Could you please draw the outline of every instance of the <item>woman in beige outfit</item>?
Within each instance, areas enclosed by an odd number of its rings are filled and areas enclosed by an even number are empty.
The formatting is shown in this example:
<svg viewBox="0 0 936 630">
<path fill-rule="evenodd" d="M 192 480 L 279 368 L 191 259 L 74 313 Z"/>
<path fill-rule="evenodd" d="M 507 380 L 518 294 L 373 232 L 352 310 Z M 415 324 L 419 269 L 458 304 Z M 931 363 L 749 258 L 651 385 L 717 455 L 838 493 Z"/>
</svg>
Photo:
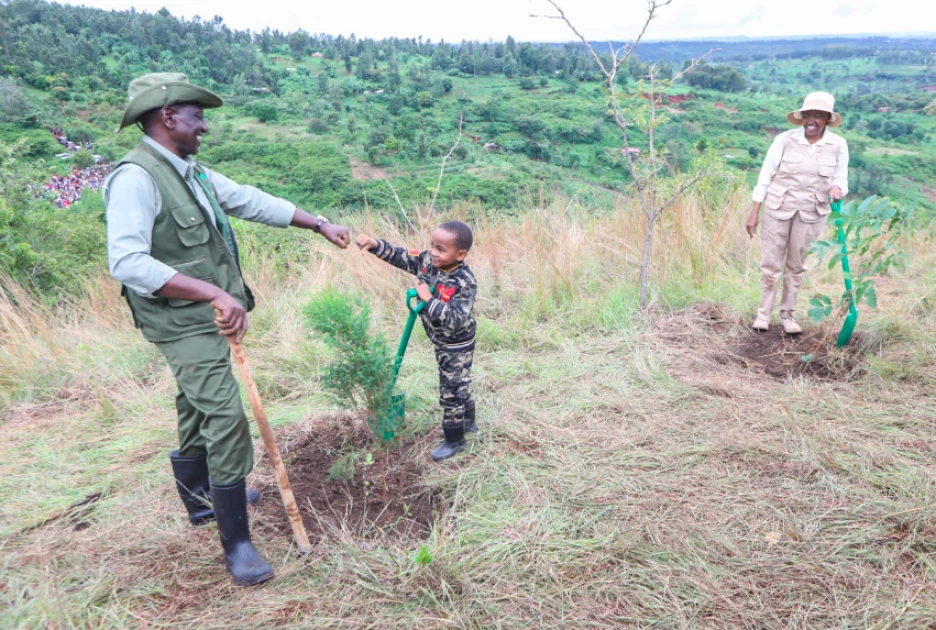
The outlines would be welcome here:
<svg viewBox="0 0 936 630">
<path fill-rule="evenodd" d="M 834 111 L 834 96 L 823 91 L 807 95 L 801 108 L 788 114 L 787 120 L 798 127 L 777 136 L 767 153 L 753 197 L 754 205 L 745 227 L 752 239 L 757 229 L 762 204 L 765 212 L 761 220 L 761 298 L 753 329 L 763 331 L 768 330 L 781 277 L 784 281 L 780 305 L 780 324 L 786 334 L 797 334 L 803 331 L 794 318 L 795 305 L 802 281 L 807 269 L 805 260 L 811 246 L 821 234 L 831 209 L 830 202 L 843 198 L 847 193 L 848 148 L 844 139 L 828 130 L 841 125 L 842 117 Z"/>
</svg>

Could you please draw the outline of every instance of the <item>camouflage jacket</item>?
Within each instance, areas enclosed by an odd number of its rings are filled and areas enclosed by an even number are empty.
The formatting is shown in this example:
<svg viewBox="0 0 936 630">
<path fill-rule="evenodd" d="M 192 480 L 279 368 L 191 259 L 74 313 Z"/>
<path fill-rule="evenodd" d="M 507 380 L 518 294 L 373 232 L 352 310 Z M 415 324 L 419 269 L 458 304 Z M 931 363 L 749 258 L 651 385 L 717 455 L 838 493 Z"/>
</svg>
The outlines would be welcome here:
<svg viewBox="0 0 936 630">
<path fill-rule="evenodd" d="M 418 280 L 434 288 L 434 296 L 420 312 L 420 318 L 427 334 L 434 345 L 452 351 L 474 349 L 476 330 L 476 320 L 473 310 L 477 289 L 476 281 L 469 267 L 464 263 L 447 272 L 432 266 L 429 252 L 399 248 L 380 238 L 378 247 L 371 251 L 379 258 L 392 265 L 417 276 Z"/>
</svg>

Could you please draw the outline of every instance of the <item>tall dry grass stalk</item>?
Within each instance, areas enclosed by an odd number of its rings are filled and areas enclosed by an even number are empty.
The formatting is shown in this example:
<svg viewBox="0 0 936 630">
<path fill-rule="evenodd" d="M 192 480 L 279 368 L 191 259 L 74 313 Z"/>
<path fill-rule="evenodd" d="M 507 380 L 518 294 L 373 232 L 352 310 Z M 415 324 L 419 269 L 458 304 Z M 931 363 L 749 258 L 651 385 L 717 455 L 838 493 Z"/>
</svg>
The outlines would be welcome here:
<svg viewBox="0 0 936 630">
<path fill-rule="evenodd" d="M 647 220 L 638 203 L 624 201 L 605 214 L 597 214 L 573 200 L 560 198 L 546 208 L 533 207 L 516 218 L 502 218 L 466 203 L 450 214 L 458 218 L 474 217 L 475 246 L 467 259 L 479 281 L 478 314 L 489 320 L 571 318 L 574 326 L 597 324 L 588 314 L 605 304 L 609 295 L 635 296 Z M 0 277 L 0 391 L 3 401 L 54 397 L 57 389 L 91 388 L 94 382 L 136 378 L 155 367 L 146 362 L 156 356 L 135 332 L 118 286 L 103 273 L 89 279 L 77 297 L 48 307 L 6 277 Z M 347 286 L 374 301 L 378 318 L 393 335 L 403 319 L 403 294 L 413 280 L 372 256 L 353 250 L 341 251 L 317 238 L 293 234 L 282 248 L 269 247 L 269 238 L 254 239 L 255 230 L 268 228 L 250 226 L 241 237 L 246 277 L 259 298 L 247 342 L 262 358 L 290 355 L 307 336 L 296 314 L 306 298 L 315 288 L 330 284 Z M 747 282 L 757 258 L 740 227 L 745 199 L 736 191 L 716 200 L 706 199 L 702 191 L 681 197 L 662 220 L 663 228 L 654 245 L 654 286 L 676 283 L 701 289 L 717 282 Z M 413 214 L 417 231 L 369 212 L 350 219 L 350 228 L 407 247 L 426 248 L 430 230 L 442 219 L 419 207 Z M 284 263 L 283 248 L 291 250 L 289 264 Z"/>
</svg>

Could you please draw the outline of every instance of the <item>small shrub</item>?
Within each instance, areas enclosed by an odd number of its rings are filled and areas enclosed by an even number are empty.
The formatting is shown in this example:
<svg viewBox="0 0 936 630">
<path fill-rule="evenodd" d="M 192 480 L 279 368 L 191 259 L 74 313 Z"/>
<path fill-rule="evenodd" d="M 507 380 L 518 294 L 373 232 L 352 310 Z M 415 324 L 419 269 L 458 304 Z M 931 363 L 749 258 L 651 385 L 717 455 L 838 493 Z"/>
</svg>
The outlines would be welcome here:
<svg viewBox="0 0 936 630">
<path fill-rule="evenodd" d="M 264 123 L 279 121 L 279 112 L 274 105 L 267 103 L 255 103 L 251 110 L 253 115 L 259 120 Z"/>
<path fill-rule="evenodd" d="M 329 287 L 316 294 L 303 310 L 307 326 L 321 336 L 331 351 L 332 359 L 323 372 L 323 385 L 340 405 L 348 408 L 365 410 L 368 422 L 376 441 L 383 440 L 383 432 L 378 430 L 378 418 L 390 409 L 393 366 L 393 356 L 387 341 L 382 335 L 370 333 L 370 305 L 360 297 Z"/>
<path fill-rule="evenodd" d="M 832 212 L 829 218 L 830 223 L 841 219 L 841 228 L 844 232 L 847 254 L 852 267 L 850 276 L 853 286 L 855 307 L 863 301 L 873 308 L 877 307 L 876 291 L 873 277 L 883 274 L 900 264 L 904 256 L 897 243 L 903 232 L 909 211 L 895 206 L 889 199 L 870 196 L 860 204 L 853 202 L 845 203 L 840 213 Z M 848 309 L 852 296 L 845 290 L 836 304 L 831 296 L 818 294 L 811 298 L 809 316 L 817 323 L 837 310 L 843 315 Z M 829 270 L 840 264 L 844 255 L 841 242 L 836 238 L 814 242 L 811 250 L 821 263 L 827 254 L 834 252 L 828 264 Z"/>
<path fill-rule="evenodd" d="M 74 154 L 72 157 L 72 163 L 79 168 L 87 168 L 92 166 L 95 164 L 95 160 L 90 151 L 86 149 L 82 149 Z"/>
</svg>

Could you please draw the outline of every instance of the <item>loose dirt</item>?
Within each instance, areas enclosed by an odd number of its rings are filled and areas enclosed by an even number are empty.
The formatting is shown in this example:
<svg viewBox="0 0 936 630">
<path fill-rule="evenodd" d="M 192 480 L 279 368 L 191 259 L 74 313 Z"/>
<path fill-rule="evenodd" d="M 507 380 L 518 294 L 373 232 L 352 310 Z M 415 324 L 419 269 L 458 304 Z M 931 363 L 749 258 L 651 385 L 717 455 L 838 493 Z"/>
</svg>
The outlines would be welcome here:
<svg viewBox="0 0 936 630">
<path fill-rule="evenodd" d="M 425 539 L 440 508 L 437 493 L 422 482 L 427 461 L 421 443 L 433 436 L 403 442 L 386 449 L 376 448 L 368 429 L 359 419 L 348 416 L 337 416 L 324 422 L 289 428 L 280 432 L 278 439 L 292 488 L 311 542 L 331 537 L 349 536 L 358 540 L 382 537 L 397 541 Z M 280 534 L 291 529 L 271 472 L 256 483 L 264 496 L 254 528 Z M 264 471 L 269 471 L 268 461 L 264 455 Z"/>
<path fill-rule="evenodd" d="M 713 354 L 712 358 L 718 363 L 721 359 L 729 363 L 735 363 L 780 379 L 801 375 L 834 380 L 842 380 L 854 375 L 862 360 L 858 349 L 861 345 L 861 333 L 854 333 L 848 346 L 840 349 L 835 347 L 837 331 L 827 336 L 823 330 L 805 330 L 802 334 L 793 336 L 782 333 L 778 325 L 765 332 L 753 331 L 734 340 L 724 352 Z"/>
<path fill-rule="evenodd" d="M 733 398 L 739 385 L 752 374 L 783 380 L 792 377 L 803 377 L 822 380 L 848 380 L 862 372 L 862 332 L 854 333 L 848 346 L 839 349 L 835 345 L 841 322 L 827 335 L 823 328 L 813 326 L 808 320 L 799 322 L 805 331 L 798 335 L 785 335 L 775 321 L 767 332 L 755 332 L 747 319 L 725 307 L 717 305 L 702 305 L 662 316 L 655 322 L 653 334 L 673 358 L 669 370 L 673 377 L 715 394 Z"/>
</svg>

